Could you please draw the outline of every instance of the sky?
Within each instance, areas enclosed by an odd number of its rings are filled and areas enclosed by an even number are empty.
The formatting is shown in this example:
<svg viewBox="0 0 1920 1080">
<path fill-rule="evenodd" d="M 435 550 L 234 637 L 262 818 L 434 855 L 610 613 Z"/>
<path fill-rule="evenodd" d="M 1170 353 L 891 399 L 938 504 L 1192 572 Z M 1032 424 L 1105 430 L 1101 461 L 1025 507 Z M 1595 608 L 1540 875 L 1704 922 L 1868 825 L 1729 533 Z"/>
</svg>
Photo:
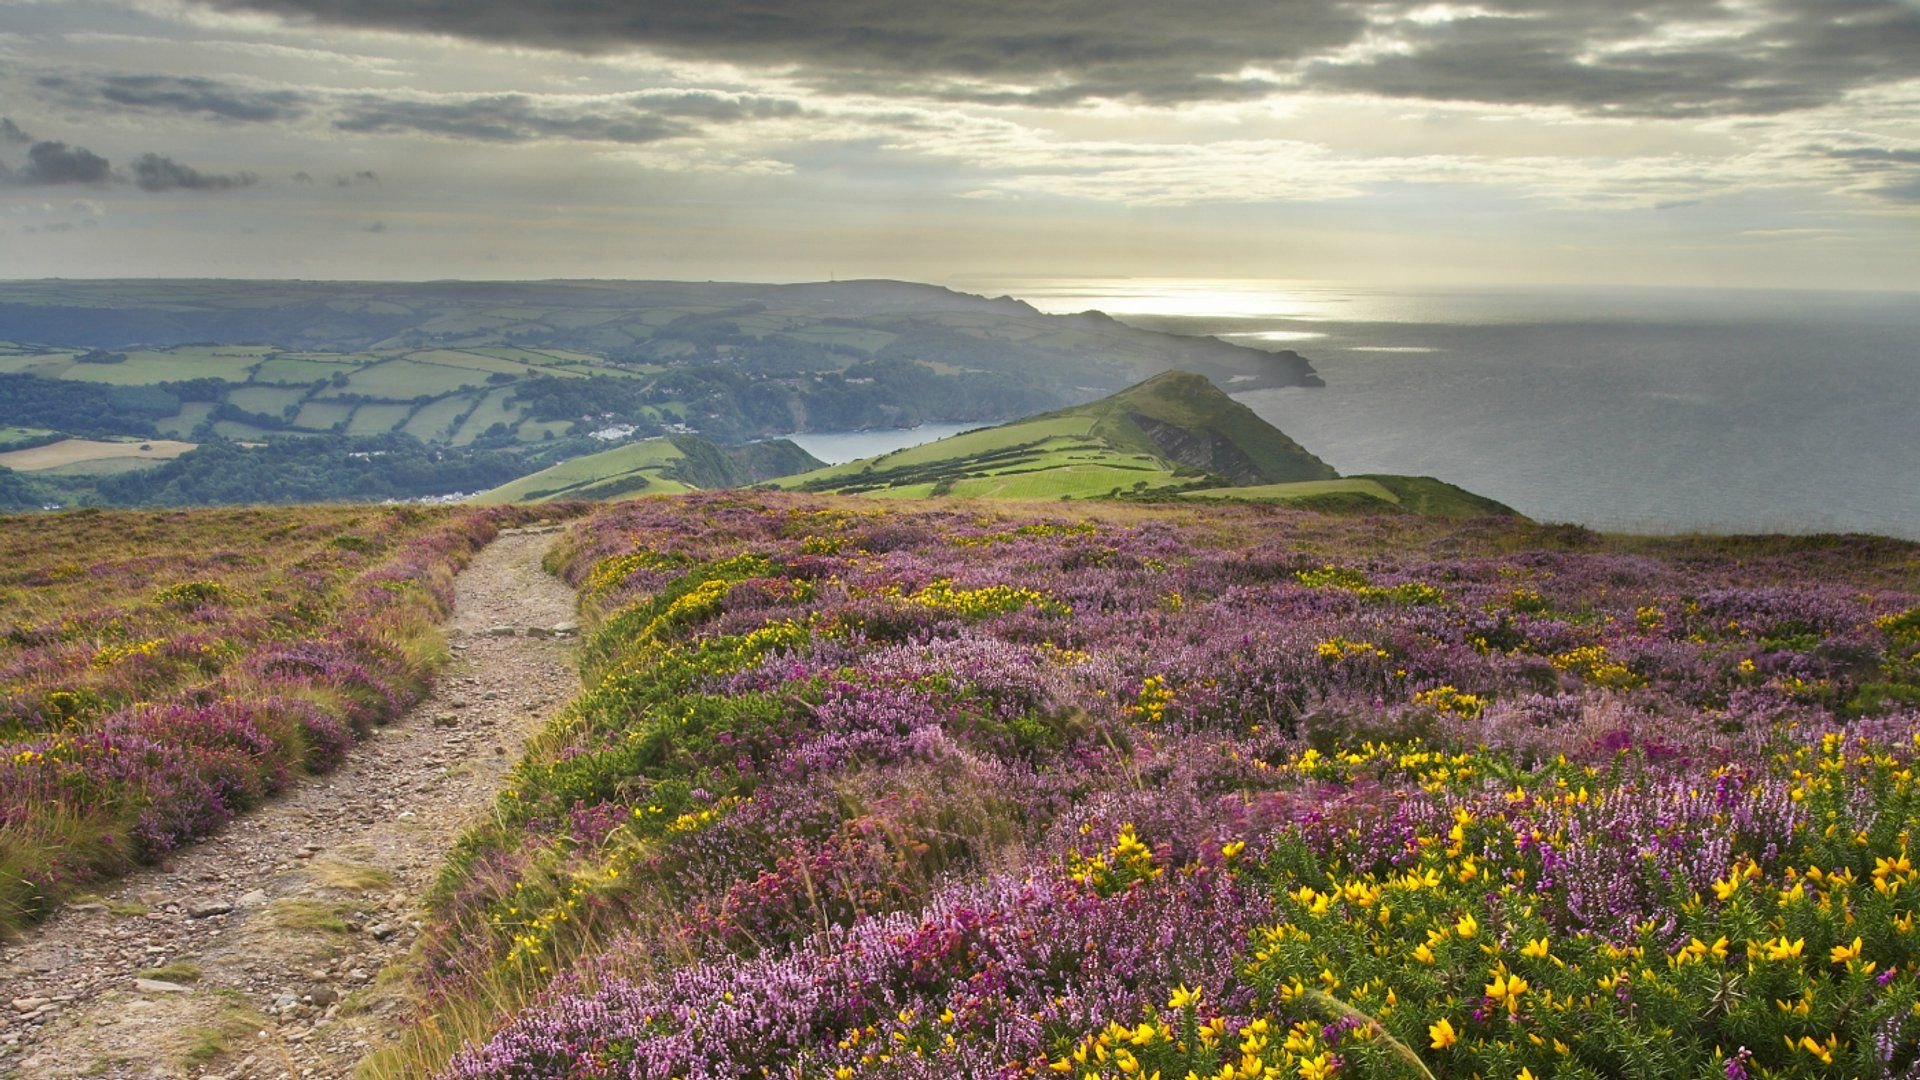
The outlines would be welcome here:
<svg viewBox="0 0 1920 1080">
<path fill-rule="evenodd" d="M 1920 0 L 1349 0 L 0 0 L 0 277 L 653 278 L 783 281 L 888 276 L 964 286 L 1049 277 L 1309 279 L 1408 285 L 1552 283 L 1920 290 Z"/>
</svg>

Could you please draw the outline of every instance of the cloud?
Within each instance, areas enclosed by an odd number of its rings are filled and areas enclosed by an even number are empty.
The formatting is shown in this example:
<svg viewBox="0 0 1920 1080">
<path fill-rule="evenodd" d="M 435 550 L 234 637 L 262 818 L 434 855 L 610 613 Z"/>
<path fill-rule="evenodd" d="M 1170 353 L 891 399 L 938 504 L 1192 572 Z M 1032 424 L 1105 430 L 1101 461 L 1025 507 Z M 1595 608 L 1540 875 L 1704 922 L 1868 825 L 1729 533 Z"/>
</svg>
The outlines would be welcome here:
<svg viewBox="0 0 1920 1080">
<path fill-rule="evenodd" d="M 438 0 L 208 0 L 221 9 L 263 11 L 299 19 L 597 54 L 642 50 L 763 67 L 795 68 L 816 84 L 863 92 L 988 96 L 1004 91 L 1045 91 L 1051 100 L 1078 101 L 1101 96 L 1163 101 L 1246 96 L 1237 74 L 1243 67 L 1295 61 L 1350 42 L 1365 29 L 1365 19 L 1345 4 L 1305 0 L 1060 0 L 1039 5 L 1023 0 L 827 0 L 787 5 L 748 0 L 480 0 L 454 5 Z"/>
<path fill-rule="evenodd" d="M 796 116 L 803 112 L 796 101 L 771 96 L 675 89 L 581 99 L 569 97 L 546 99 L 514 93 L 470 97 L 418 99 L 368 94 L 356 95 L 340 105 L 332 126 L 341 131 L 380 134 L 417 133 L 487 142 L 514 143 L 556 140 L 641 144 L 697 135 L 700 122 L 712 124 Z"/>
<path fill-rule="evenodd" d="M 303 170 L 292 175 L 292 182 L 306 186 L 310 186 L 324 182 L 333 187 L 344 188 L 367 184 L 379 186 L 381 182 L 377 173 L 372 170 L 359 170 L 354 172 L 336 174 L 326 180 L 318 179 L 311 173 Z"/>
<path fill-rule="evenodd" d="M 134 181 L 143 191 L 156 192 L 175 190 L 223 191 L 250 186 L 258 182 L 258 176 L 248 172 L 229 174 L 207 174 L 154 153 L 145 153 L 131 164 Z"/>
<path fill-rule="evenodd" d="M 1559 106 L 1599 115 L 1677 118 L 1781 114 L 1830 104 L 1863 87 L 1895 83 L 1912 76 L 1912 57 L 1920 52 L 1920 7 L 1905 0 L 1756 0 L 1742 5 L 1710 0 L 1632 0 L 1610 4 L 1585 0 L 1496 0 L 1470 7 L 1407 7 L 1376 18 L 1370 38 L 1351 54 L 1310 63 L 1302 73 L 1307 85 L 1393 97 L 1528 106 Z M 1446 17 L 1420 17 L 1439 8 Z"/>
<path fill-rule="evenodd" d="M 10 172 L 6 178 L 13 183 L 44 185 L 67 184 L 104 184 L 114 179 L 108 159 L 80 147 L 69 147 L 65 142 L 43 141 L 31 145 L 27 163 L 23 168 Z"/>
<path fill-rule="evenodd" d="M 17 144 L 25 144 L 32 142 L 32 137 L 25 132 L 10 118 L 0 116 L 0 145 Z"/>
<path fill-rule="evenodd" d="M 361 231 L 374 234 L 379 234 L 384 233 L 389 229 L 384 221 L 374 221 L 364 226 Z"/>
<path fill-rule="evenodd" d="M 1904 148 L 1874 147 L 1856 147 L 1840 149 L 1830 148 L 1825 150 L 1826 154 L 1833 158 L 1849 161 L 1879 164 L 1920 164 L 1920 147 Z"/>
<path fill-rule="evenodd" d="M 202 0 L 220 9 L 272 13 L 294 19 L 598 54 L 644 51 L 791 71 L 815 87 L 887 96 L 1053 106 L 1103 99 L 1159 104 L 1239 100 L 1302 87 L 1421 99 L 1562 107 L 1603 115 L 1674 117 L 1772 115 L 1836 102 L 1857 89 L 1910 79 L 1920 47 L 1920 7 L 1909 0 L 1485 0 L 1469 4 L 1424 0 L 1025 0 L 813 0 L 805 4 L 770 4 L 763 0 L 348 0 Z"/>
<path fill-rule="evenodd" d="M 65 104 L 79 107 L 113 107 L 142 111 L 207 116 L 227 121 L 244 122 L 285 121 L 303 116 L 311 105 L 306 94 L 295 90 L 251 88 L 205 78 L 156 75 L 114 74 L 94 77 L 54 75 L 39 77 L 37 86 Z"/>
</svg>

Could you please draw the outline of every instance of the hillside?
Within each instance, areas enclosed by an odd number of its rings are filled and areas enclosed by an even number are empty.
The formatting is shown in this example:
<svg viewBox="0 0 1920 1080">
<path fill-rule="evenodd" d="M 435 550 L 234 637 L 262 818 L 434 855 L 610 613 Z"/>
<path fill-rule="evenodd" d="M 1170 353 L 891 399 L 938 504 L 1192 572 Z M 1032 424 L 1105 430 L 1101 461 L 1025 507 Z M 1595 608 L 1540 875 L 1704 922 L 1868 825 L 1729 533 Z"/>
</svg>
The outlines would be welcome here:
<svg viewBox="0 0 1920 1080">
<path fill-rule="evenodd" d="M 1363 474 L 1332 480 L 1199 489 L 1180 493 L 1186 498 L 1247 502 L 1273 502 L 1329 511 L 1356 510 L 1371 512 L 1387 506 L 1413 513 L 1445 517 L 1518 516 L 1511 507 L 1436 478 L 1382 474 Z"/>
<path fill-rule="evenodd" d="M 482 504 L 523 503 L 568 499 L 606 500 L 641 494 L 665 494 L 711 488 L 740 487 L 819 467 L 822 463 L 786 439 L 723 448 L 698 437 L 676 436 L 642 440 L 598 453 L 571 459 L 488 491 L 470 501 Z"/>
<path fill-rule="evenodd" d="M 1205 375 L 1168 371 L 1101 400 L 895 452 L 779 480 L 778 486 L 802 491 L 911 497 L 932 494 L 1021 498 L 1088 497 L 1193 484 L 1208 476 L 1232 484 L 1259 484 L 1331 479 L 1336 475 L 1330 467 L 1220 390 Z"/>
<path fill-rule="evenodd" d="M 690 430 L 722 439 L 939 421 L 999 420 L 1108 392 L 1170 367 L 1190 368 L 1245 387 L 1318 384 L 1310 365 L 1299 356 L 1129 328 L 1099 315 L 1050 316 L 1008 298 L 992 300 L 932 286 L 880 281 L 801 285 L 660 282 L 390 283 L 181 281 L 34 281 L 0 283 L 0 374 L 25 375 L 64 386 L 9 382 L 0 425 L 21 424 L 86 434 L 256 439 L 271 433 L 406 433 L 424 442 L 456 447 L 538 442 L 611 424 L 635 425 L 643 436 Z"/>
<path fill-rule="evenodd" d="M 570 533 L 550 559 L 581 592 L 585 691 L 534 740 L 497 811 L 458 844 L 425 922 L 417 991 L 441 1010 L 363 1074 L 469 1080 L 618 1076 L 1038 1076 L 1874 1076 L 1920 1055 L 1910 844 L 1920 693 L 1920 589 L 1911 545 L 1867 537 L 1629 540 L 1507 519 L 1343 518 L 1272 507 L 1076 505 L 1060 511 L 726 494 L 610 505 Z"/>
<path fill-rule="evenodd" d="M 430 497 L 485 488 L 631 439 L 696 434 L 720 444 L 753 442 L 790 433 L 1002 421 L 1094 398 L 1171 368 L 1190 368 L 1236 388 L 1320 385 L 1301 356 L 1130 328 L 1098 314 L 1048 316 L 1010 298 L 988 299 L 933 286 L 885 281 L 784 285 L 671 282 L 374 283 L 103 280 L 0 282 L 0 451 L 74 439 L 70 462 L 20 467 L 23 504 L 176 504 L 201 498 L 243 501 Z M 81 459 L 76 443 L 192 443 L 177 469 L 156 469 L 157 458 L 109 450 Z M 330 439 L 321 449 L 237 458 L 233 446 Z M 214 469 L 244 464 L 246 484 L 180 479 Z M 312 462 L 371 460 L 371 470 L 349 467 L 335 485 Z"/>
</svg>

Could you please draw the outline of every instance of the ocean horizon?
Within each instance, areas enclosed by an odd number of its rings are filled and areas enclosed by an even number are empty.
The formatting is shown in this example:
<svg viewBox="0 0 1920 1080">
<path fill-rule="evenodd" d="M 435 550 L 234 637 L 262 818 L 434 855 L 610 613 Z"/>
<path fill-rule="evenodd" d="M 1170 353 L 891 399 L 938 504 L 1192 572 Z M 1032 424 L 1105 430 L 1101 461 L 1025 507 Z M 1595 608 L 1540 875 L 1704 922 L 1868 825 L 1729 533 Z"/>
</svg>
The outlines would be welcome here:
<svg viewBox="0 0 1920 1080">
<path fill-rule="evenodd" d="M 1249 391 L 1238 398 L 1345 474 L 1385 472 L 1434 476 L 1507 503 L 1532 518 L 1626 532 L 1869 532 L 1920 540 L 1920 293 L 1580 287 L 1380 288 L 1323 283 L 1062 279 L 1005 283 L 994 288 L 1051 313 L 1099 310 L 1141 329 L 1217 337 L 1254 348 L 1297 351 L 1312 362 L 1326 386 Z"/>
</svg>

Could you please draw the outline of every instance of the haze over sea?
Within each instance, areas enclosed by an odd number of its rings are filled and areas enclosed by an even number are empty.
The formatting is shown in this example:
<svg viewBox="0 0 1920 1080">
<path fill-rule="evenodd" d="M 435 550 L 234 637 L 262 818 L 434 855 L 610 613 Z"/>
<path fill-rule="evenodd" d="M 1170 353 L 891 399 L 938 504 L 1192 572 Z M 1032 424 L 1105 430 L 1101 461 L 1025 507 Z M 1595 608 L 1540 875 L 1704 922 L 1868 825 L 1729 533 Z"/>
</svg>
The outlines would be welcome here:
<svg viewBox="0 0 1920 1080">
<path fill-rule="evenodd" d="M 1296 350 L 1311 359 L 1327 386 L 1247 392 L 1239 399 L 1345 473 L 1385 472 L 1433 475 L 1507 503 L 1537 519 L 1632 531 L 1867 531 L 1920 539 L 1920 294 L 1611 288 L 1379 289 L 1296 282 L 1054 280 L 994 286 L 1051 313 L 1098 309 L 1135 326 L 1184 334 L 1210 334 L 1255 347 Z"/>
</svg>

